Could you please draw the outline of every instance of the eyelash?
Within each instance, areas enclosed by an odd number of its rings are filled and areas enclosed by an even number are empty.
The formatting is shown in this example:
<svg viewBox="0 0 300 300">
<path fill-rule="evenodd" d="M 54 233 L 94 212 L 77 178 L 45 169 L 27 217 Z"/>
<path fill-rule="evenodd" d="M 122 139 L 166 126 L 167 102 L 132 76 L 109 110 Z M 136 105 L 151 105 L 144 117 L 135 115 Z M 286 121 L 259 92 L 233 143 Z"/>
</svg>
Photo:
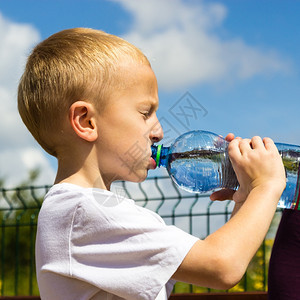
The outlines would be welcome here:
<svg viewBox="0 0 300 300">
<path fill-rule="evenodd" d="M 146 112 L 141 112 L 141 113 L 145 119 L 148 119 L 149 118 L 151 113 L 148 111 Z"/>
</svg>

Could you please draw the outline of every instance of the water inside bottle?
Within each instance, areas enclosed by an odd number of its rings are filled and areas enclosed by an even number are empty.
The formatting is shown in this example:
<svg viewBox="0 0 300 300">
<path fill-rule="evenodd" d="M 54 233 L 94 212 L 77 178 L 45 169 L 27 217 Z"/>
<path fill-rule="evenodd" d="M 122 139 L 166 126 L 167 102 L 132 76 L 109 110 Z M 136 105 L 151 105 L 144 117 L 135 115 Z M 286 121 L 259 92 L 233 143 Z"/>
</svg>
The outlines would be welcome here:
<svg viewBox="0 0 300 300">
<path fill-rule="evenodd" d="M 170 175 L 175 179 L 174 181 L 182 188 L 187 191 L 197 193 L 201 193 L 210 191 L 225 187 L 235 189 L 237 188 L 238 184 L 235 174 L 227 156 L 224 151 L 218 151 L 211 149 L 194 149 L 194 150 L 178 153 L 172 153 L 168 167 Z"/>
<path fill-rule="evenodd" d="M 299 149 L 296 149 L 296 151 L 290 149 L 282 150 L 279 147 L 279 152 L 282 158 L 285 168 L 287 181 L 286 183 L 286 187 L 282 195 L 278 205 L 279 208 L 289 208 L 294 209 L 297 201 L 297 191 L 296 187 L 299 180 L 299 170 L 300 172 L 299 166 L 300 156 Z"/>
</svg>

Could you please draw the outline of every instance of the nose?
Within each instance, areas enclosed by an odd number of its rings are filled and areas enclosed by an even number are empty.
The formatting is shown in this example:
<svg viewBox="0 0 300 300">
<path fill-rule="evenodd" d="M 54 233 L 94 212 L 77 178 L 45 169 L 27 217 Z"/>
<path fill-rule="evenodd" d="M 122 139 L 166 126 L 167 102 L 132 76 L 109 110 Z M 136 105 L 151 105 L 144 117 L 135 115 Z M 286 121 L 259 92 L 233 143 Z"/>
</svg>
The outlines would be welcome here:
<svg viewBox="0 0 300 300">
<path fill-rule="evenodd" d="M 163 130 L 161 125 L 159 121 L 156 116 L 156 121 L 152 126 L 150 131 L 150 135 L 149 137 L 152 142 L 152 143 L 156 143 L 163 139 Z"/>
</svg>

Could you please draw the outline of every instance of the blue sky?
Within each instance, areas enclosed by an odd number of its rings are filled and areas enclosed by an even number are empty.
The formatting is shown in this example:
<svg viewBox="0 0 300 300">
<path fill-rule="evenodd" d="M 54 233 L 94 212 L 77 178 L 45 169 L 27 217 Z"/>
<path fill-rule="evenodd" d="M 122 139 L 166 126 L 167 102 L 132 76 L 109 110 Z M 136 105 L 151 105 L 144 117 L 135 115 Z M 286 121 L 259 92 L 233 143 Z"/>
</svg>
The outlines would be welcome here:
<svg viewBox="0 0 300 300">
<path fill-rule="evenodd" d="M 254 135 L 269 136 L 276 141 L 296 144 L 300 144 L 300 132 L 298 123 L 300 103 L 300 0 L 211 0 L 207 1 L 161 0 L 116 0 L 112 1 L 96 0 L 42 0 L 0 0 L 0 100 L 3 114 L 0 123 L 0 136 L 2 142 L 0 146 L 0 177 L 5 176 L 9 184 L 16 184 L 25 176 L 29 169 L 40 165 L 42 170 L 41 183 L 52 183 L 55 171 L 55 163 L 37 145 L 20 122 L 16 108 L 16 94 L 17 82 L 22 72 L 26 57 L 37 42 L 60 30 L 73 27 L 89 27 L 103 30 L 123 37 L 138 46 L 148 57 L 158 78 L 160 102 L 158 115 L 166 132 L 166 143 L 187 130 L 203 129 L 224 135 L 231 132 L 243 137 L 249 137 Z"/>
</svg>

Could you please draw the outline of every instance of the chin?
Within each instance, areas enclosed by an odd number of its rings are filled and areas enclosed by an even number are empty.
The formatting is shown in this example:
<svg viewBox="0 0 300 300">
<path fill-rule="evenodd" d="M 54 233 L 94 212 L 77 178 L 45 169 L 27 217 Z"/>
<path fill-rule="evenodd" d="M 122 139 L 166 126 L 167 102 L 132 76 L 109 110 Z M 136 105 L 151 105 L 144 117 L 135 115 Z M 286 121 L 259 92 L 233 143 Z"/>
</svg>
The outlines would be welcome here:
<svg viewBox="0 0 300 300">
<path fill-rule="evenodd" d="M 138 171 L 131 174 L 127 177 L 126 181 L 135 182 L 137 183 L 142 182 L 147 178 L 148 172 L 147 170 L 144 171 L 143 172 L 141 171 L 138 172 Z"/>
</svg>

